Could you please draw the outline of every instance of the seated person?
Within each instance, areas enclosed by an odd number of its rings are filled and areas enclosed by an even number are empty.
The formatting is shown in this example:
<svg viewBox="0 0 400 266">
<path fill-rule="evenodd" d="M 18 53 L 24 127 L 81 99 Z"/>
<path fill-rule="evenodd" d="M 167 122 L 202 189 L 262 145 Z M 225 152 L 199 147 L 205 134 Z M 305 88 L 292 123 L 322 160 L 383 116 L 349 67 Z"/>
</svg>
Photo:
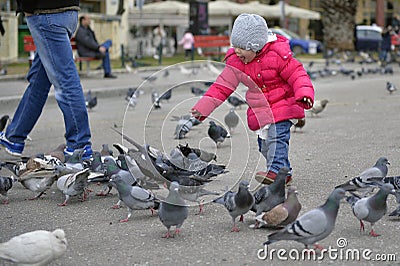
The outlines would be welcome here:
<svg viewBox="0 0 400 266">
<path fill-rule="evenodd" d="M 84 15 L 79 18 L 80 25 L 75 35 L 76 44 L 79 56 L 86 57 L 93 57 L 97 58 L 102 59 L 102 66 L 104 70 L 104 78 L 116 78 L 116 76 L 111 73 L 111 69 L 109 53 L 109 49 L 112 45 L 112 41 L 110 40 L 105 41 L 103 44 L 99 44 L 96 38 L 94 31 L 90 27 L 90 18 L 86 15 Z"/>
</svg>

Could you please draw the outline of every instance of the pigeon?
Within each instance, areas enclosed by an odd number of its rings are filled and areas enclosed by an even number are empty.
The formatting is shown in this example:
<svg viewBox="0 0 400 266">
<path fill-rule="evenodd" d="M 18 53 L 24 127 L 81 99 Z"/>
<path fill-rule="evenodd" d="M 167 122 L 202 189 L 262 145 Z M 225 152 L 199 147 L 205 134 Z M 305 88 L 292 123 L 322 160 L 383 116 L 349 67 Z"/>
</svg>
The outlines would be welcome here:
<svg viewBox="0 0 400 266">
<path fill-rule="evenodd" d="M 389 216 L 395 216 L 400 217 L 400 176 L 392 176 L 388 177 L 385 177 L 383 180 L 384 183 L 387 183 L 392 184 L 396 192 L 395 193 L 396 200 L 398 204 L 398 205 L 397 209 L 396 209 L 389 214 Z"/>
<path fill-rule="evenodd" d="M 237 126 L 239 122 L 239 116 L 236 114 L 235 109 L 236 108 L 231 108 L 228 113 L 228 114 L 225 115 L 224 120 L 225 123 L 228 127 L 230 133 L 232 133 Z"/>
<path fill-rule="evenodd" d="M 212 160 L 217 161 L 217 155 L 214 153 L 209 152 L 198 148 L 189 147 L 189 146 L 187 143 L 185 146 L 179 143 L 177 147 L 179 148 L 183 155 L 187 157 L 190 153 L 194 153 L 203 161 L 208 163 L 212 161 Z"/>
<path fill-rule="evenodd" d="M 175 139 L 181 139 L 185 138 L 186 134 L 190 131 L 193 126 L 193 124 L 192 119 L 180 119 L 175 129 L 174 135 L 175 137 Z M 194 117 L 193 119 L 195 119 Z"/>
<path fill-rule="evenodd" d="M 152 103 L 155 109 L 157 109 L 161 108 L 160 102 L 159 100 L 159 96 L 157 91 L 153 90 L 151 96 Z"/>
<path fill-rule="evenodd" d="M 138 92 L 138 88 L 129 88 L 125 97 L 125 99 L 128 103 L 128 106 L 131 107 L 135 107 L 137 104 Z"/>
<path fill-rule="evenodd" d="M 214 121 L 210 121 L 209 124 L 208 135 L 217 145 L 225 140 L 225 138 L 230 138 L 230 134 L 229 136 L 228 133 L 222 126 L 217 125 Z"/>
<path fill-rule="evenodd" d="M 168 100 L 167 101 L 171 99 L 172 93 L 172 89 L 168 89 L 167 91 L 162 94 L 162 95 L 158 97 L 158 101 L 164 100 Z"/>
<path fill-rule="evenodd" d="M 371 225 L 371 230 L 369 234 L 374 237 L 379 236 L 373 229 L 374 224 L 382 218 L 386 214 L 387 210 L 387 198 L 389 194 L 394 194 L 395 192 L 393 185 L 387 183 L 382 185 L 379 191 L 375 194 L 369 197 L 360 198 L 359 196 L 353 195 L 346 198 L 346 199 L 351 205 L 354 216 L 359 219 L 360 223 L 360 230 L 364 231 L 365 229 L 363 221 L 369 222 Z"/>
<path fill-rule="evenodd" d="M 333 231 L 340 204 L 340 200 L 345 197 L 345 190 L 336 187 L 330 195 L 324 204 L 317 208 L 309 211 L 305 213 L 284 228 L 278 231 L 268 235 L 268 240 L 263 245 L 268 245 L 281 240 L 293 240 L 304 244 L 307 250 L 310 244 L 314 244 L 315 248 L 321 249 L 323 248 L 315 243 L 327 237 Z"/>
<path fill-rule="evenodd" d="M 17 178 L 20 183 L 26 188 L 35 193 L 35 196 L 28 199 L 32 200 L 40 198 L 52 185 L 59 177 L 61 175 L 69 172 L 57 158 L 50 159 L 33 157 L 28 160 L 25 167 L 26 168 Z"/>
<path fill-rule="evenodd" d="M 227 100 L 228 100 L 228 101 L 234 108 L 238 107 L 241 108 L 241 105 L 247 104 L 248 103 L 244 100 L 238 97 L 232 95 L 230 96 L 229 96 Z"/>
<path fill-rule="evenodd" d="M 254 194 L 254 198 L 255 200 L 254 205 L 251 210 L 256 212 L 256 216 L 259 216 L 263 212 L 267 212 L 279 204 L 283 203 L 285 200 L 285 186 L 286 178 L 289 172 L 289 169 L 283 166 L 279 171 L 274 181 L 271 185 L 264 186 L 257 190 Z"/>
<path fill-rule="evenodd" d="M 312 108 L 308 110 L 310 111 L 312 116 L 318 116 L 326 107 L 329 102 L 327 99 L 322 99 L 324 100 L 315 100 Z"/>
<path fill-rule="evenodd" d="M 65 164 L 66 167 L 72 170 L 79 171 L 85 168 L 84 167 L 84 166 L 82 157 L 84 153 L 84 149 L 75 149 L 72 155 L 66 155 Z"/>
<path fill-rule="evenodd" d="M 215 199 L 212 201 L 215 203 L 223 204 L 229 213 L 232 218 L 233 226 L 231 232 L 238 232 L 240 231 L 236 224 L 236 219 L 239 215 L 240 217 L 239 221 L 243 221 L 243 215 L 247 213 L 254 204 L 254 199 L 253 195 L 249 191 L 249 182 L 246 180 L 242 180 L 239 184 L 238 192 L 228 191 L 222 196 Z"/>
<path fill-rule="evenodd" d="M 102 148 L 100 152 L 100 153 L 103 158 L 109 156 L 113 157 L 113 151 L 110 149 L 108 144 L 102 144 Z"/>
<path fill-rule="evenodd" d="M 3 115 L 0 119 L 0 132 L 4 131 L 5 127 L 6 129 L 7 123 L 9 120 L 9 115 Z"/>
<path fill-rule="evenodd" d="M 206 92 L 207 91 L 200 88 L 191 86 L 193 87 L 191 87 L 191 92 L 196 96 L 201 96 L 205 94 Z"/>
<path fill-rule="evenodd" d="M 124 179 L 122 179 L 118 174 L 111 176 L 110 182 L 116 186 L 119 195 L 119 199 L 127 206 L 128 210 L 128 216 L 124 219 L 120 220 L 120 222 L 127 222 L 132 214 L 132 210 L 137 210 L 150 209 L 153 213 L 155 208 L 158 208 L 159 202 L 156 201 L 154 194 L 147 190 L 138 186 L 132 186 L 126 183 Z"/>
<path fill-rule="evenodd" d="M 67 246 L 67 240 L 65 236 L 65 232 L 61 229 L 57 229 L 52 232 L 43 230 L 39 230 L 25 233 L 12 238 L 8 241 L 0 244 L 0 258 L 21 265 L 47 265 L 54 260 L 62 256 L 66 252 Z"/>
<path fill-rule="evenodd" d="M 296 123 L 294 125 L 294 132 L 298 132 L 296 130 L 298 127 L 298 129 L 302 129 L 305 125 L 306 121 L 305 118 L 301 118 L 303 119 L 298 119 Z"/>
<path fill-rule="evenodd" d="M 266 227 L 270 227 L 275 228 L 283 227 L 295 221 L 302 207 L 297 197 L 297 192 L 295 187 L 291 186 L 288 190 L 286 200 L 282 203 L 276 206 L 269 211 L 261 213 L 259 216 L 256 216 L 256 220 L 258 221 L 258 228 Z"/>
<path fill-rule="evenodd" d="M 392 82 L 387 81 L 386 86 L 387 91 L 391 94 L 398 89 L 397 88 Z"/>
<path fill-rule="evenodd" d="M 61 176 L 57 181 L 57 188 L 62 191 L 65 196 L 65 201 L 57 206 L 66 206 L 68 201 L 71 196 L 83 195 L 81 201 L 85 201 L 87 196 L 86 192 L 89 192 L 88 188 L 88 176 L 90 173 L 90 169 L 86 168 L 78 172 Z"/>
<path fill-rule="evenodd" d="M 376 185 L 378 179 L 380 179 L 382 183 L 388 172 L 388 167 L 386 166 L 391 164 L 386 157 L 380 157 L 377 161 L 373 167 L 368 168 L 361 173 L 356 177 L 340 185 L 336 186 L 336 188 L 340 187 L 347 191 L 359 191 L 363 193 L 362 198 L 371 191 Z"/>
<path fill-rule="evenodd" d="M 188 216 L 188 208 L 179 193 L 180 185 L 176 182 L 171 182 L 169 189 L 169 193 L 166 199 L 160 203 L 158 212 L 159 218 L 162 223 L 167 229 L 167 231 L 164 237 L 168 238 L 179 235 L 181 226 Z M 175 231 L 173 235 L 170 234 L 170 229 L 172 225 L 176 227 Z"/>
<path fill-rule="evenodd" d="M 91 90 L 89 90 L 86 95 L 85 98 L 85 104 L 88 110 L 91 111 L 97 104 L 97 96 L 92 96 Z"/>
<path fill-rule="evenodd" d="M 8 204 L 9 202 L 8 198 L 7 193 L 12 187 L 13 185 L 14 179 L 11 175 L 11 177 L 0 176 L 0 195 L 1 195 L 5 198 L 3 202 L 3 204 Z"/>
</svg>

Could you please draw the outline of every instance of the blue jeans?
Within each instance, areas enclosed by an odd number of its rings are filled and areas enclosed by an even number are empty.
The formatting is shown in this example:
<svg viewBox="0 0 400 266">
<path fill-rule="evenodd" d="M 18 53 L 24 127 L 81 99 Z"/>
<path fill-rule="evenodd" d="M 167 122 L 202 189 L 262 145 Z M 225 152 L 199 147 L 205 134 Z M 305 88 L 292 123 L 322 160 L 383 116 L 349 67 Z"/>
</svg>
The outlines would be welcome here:
<svg viewBox="0 0 400 266">
<path fill-rule="evenodd" d="M 268 135 L 266 140 L 262 139 L 258 137 L 259 150 L 266 159 L 267 171 L 271 171 L 277 173 L 282 167 L 286 167 L 291 170 L 290 163 L 288 157 L 289 151 L 290 129 L 292 125 L 291 121 L 285 120 L 287 121 L 282 121 L 275 124 L 271 124 L 270 128 L 268 130 Z"/>
<path fill-rule="evenodd" d="M 65 135 L 67 146 L 74 149 L 81 148 L 90 143 L 91 134 L 89 126 L 88 116 L 81 84 L 79 76 L 74 62 L 70 39 L 77 27 L 78 15 L 78 11 L 68 11 L 60 13 L 33 15 L 26 17 L 27 24 L 32 35 L 37 49 L 32 65 L 27 76 L 29 84 L 18 106 L 11 123 L 7 128 L 6 135 L 7 139 L 13 142 L 23 143 L 26 138 L 33 128 L 40 116 L 48 96 L 52 84 L 54 87 L 56 100 L 63 114 L 66 132 Z"/>
<path fill-rule="evenodd" d="M 111 40 L 107 40 L 102 44 L 100 45 L 103 46 L 107 49 L 106 50 L 105 54 L 102 60 L 102 66 L 104 70 L 104 74 L 111 74 L 111 66 L 110 62 L 109 49 L 112 45 L 112 41 Z"/>
</svg>

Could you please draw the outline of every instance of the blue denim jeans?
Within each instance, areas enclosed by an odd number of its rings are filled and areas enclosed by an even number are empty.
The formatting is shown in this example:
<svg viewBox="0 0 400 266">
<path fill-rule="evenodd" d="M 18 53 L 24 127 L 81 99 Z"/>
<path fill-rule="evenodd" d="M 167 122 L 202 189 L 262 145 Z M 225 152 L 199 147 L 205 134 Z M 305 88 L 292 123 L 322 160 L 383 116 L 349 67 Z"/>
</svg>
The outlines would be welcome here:
<svg viewBox="0 0 400 266">
<path fill-rule="evenodd" d="M 6 136 L 11 142 L 23 143 L 26 138 L 33 128 L 40 116 L 48 96 L 52 84 L 54 87 L 56 100 L 63 114 L 66 132 L 65 135 L 67 146 L 74 149 L 81 148 L 90 143 L 91 134 L 89 126 L 88 116 L 81 84 L 79 76 L 74 62 L 70 39 L 77 27 L 78 15 L 78 11 L 67 11 L 62 13 L 33 15 L 26 17 L 27 24 L 32 35 L 37 49 L 32 65 L 27 76 L 29 84 L 20 102 L 9 126 L 7 127 Z"/>
<path fill-rule="evenodd" d="M 283 167 L 286 167 L 291 170 L 290 163 L 288 157 L 289 151 L 290 129 L 292 125 L 291 121 L 285 120 L 287 121 L 282 121 L 275 124 L 271 124 L 270 128 L 268 130 L 268 135 L 266 140 L 262 139 L 258 137 L 259 150 L 266 159 L 267 171 L 272 171 L 276 173 Z"/>
<path fill-rule="evenodd" d="M 102 66 L 104 70 L 104 74 L 111 74 L 111 66 L 109 53 L 109 49 L 112 45 L 112 41 L 111 40 L 107 40 L 102 44 L 100 45 L 103 46 L 106 48 L 106 52 L 105 55 L 102 60 Z"/>
</svg>

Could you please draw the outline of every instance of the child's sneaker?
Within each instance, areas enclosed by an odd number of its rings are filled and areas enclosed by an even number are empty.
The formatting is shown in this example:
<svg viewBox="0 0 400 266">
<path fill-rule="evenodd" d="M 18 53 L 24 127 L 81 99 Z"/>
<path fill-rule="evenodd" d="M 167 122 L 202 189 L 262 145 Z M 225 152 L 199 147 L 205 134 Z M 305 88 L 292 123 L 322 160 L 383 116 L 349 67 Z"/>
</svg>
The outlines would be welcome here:
<svg viewBox="0 0 400 266">
<path fill-rule="evenodd" d="M 268 173 L 266 172 L 262 172 L 262 171 L 256 173 L 255 178 L 257 181 L 263 184 L 269 185 L 273 183 L 277 175 L 275 172 L 269 171 Z M 286 185 L 288 185 L 292 180 L 292 176 L 288 175 L 286 179 Z"/>
<path fill-rule="evenodd" d="M 4 146 L 6 151 L 7 152 L 12 155 L 15 156 L 21 156 L 24 148 L 24 143 L 15 143 L 8 140 L 5 135 L 5 132 L 0 132 L 0 145 Z"/>
<path fill-rule="evenodd" d="M 91 145 L 87 145 L 83 148 L 84 150 L 84 152 L 82 156 L 82 160 L 87 160 L 92 158 L 93 151 L 92 150 Z M 75 149 L 74 149 L 67 147 L 64 150 L 64 155 L 70 156 L 74 153 Z"/>
</svg>

